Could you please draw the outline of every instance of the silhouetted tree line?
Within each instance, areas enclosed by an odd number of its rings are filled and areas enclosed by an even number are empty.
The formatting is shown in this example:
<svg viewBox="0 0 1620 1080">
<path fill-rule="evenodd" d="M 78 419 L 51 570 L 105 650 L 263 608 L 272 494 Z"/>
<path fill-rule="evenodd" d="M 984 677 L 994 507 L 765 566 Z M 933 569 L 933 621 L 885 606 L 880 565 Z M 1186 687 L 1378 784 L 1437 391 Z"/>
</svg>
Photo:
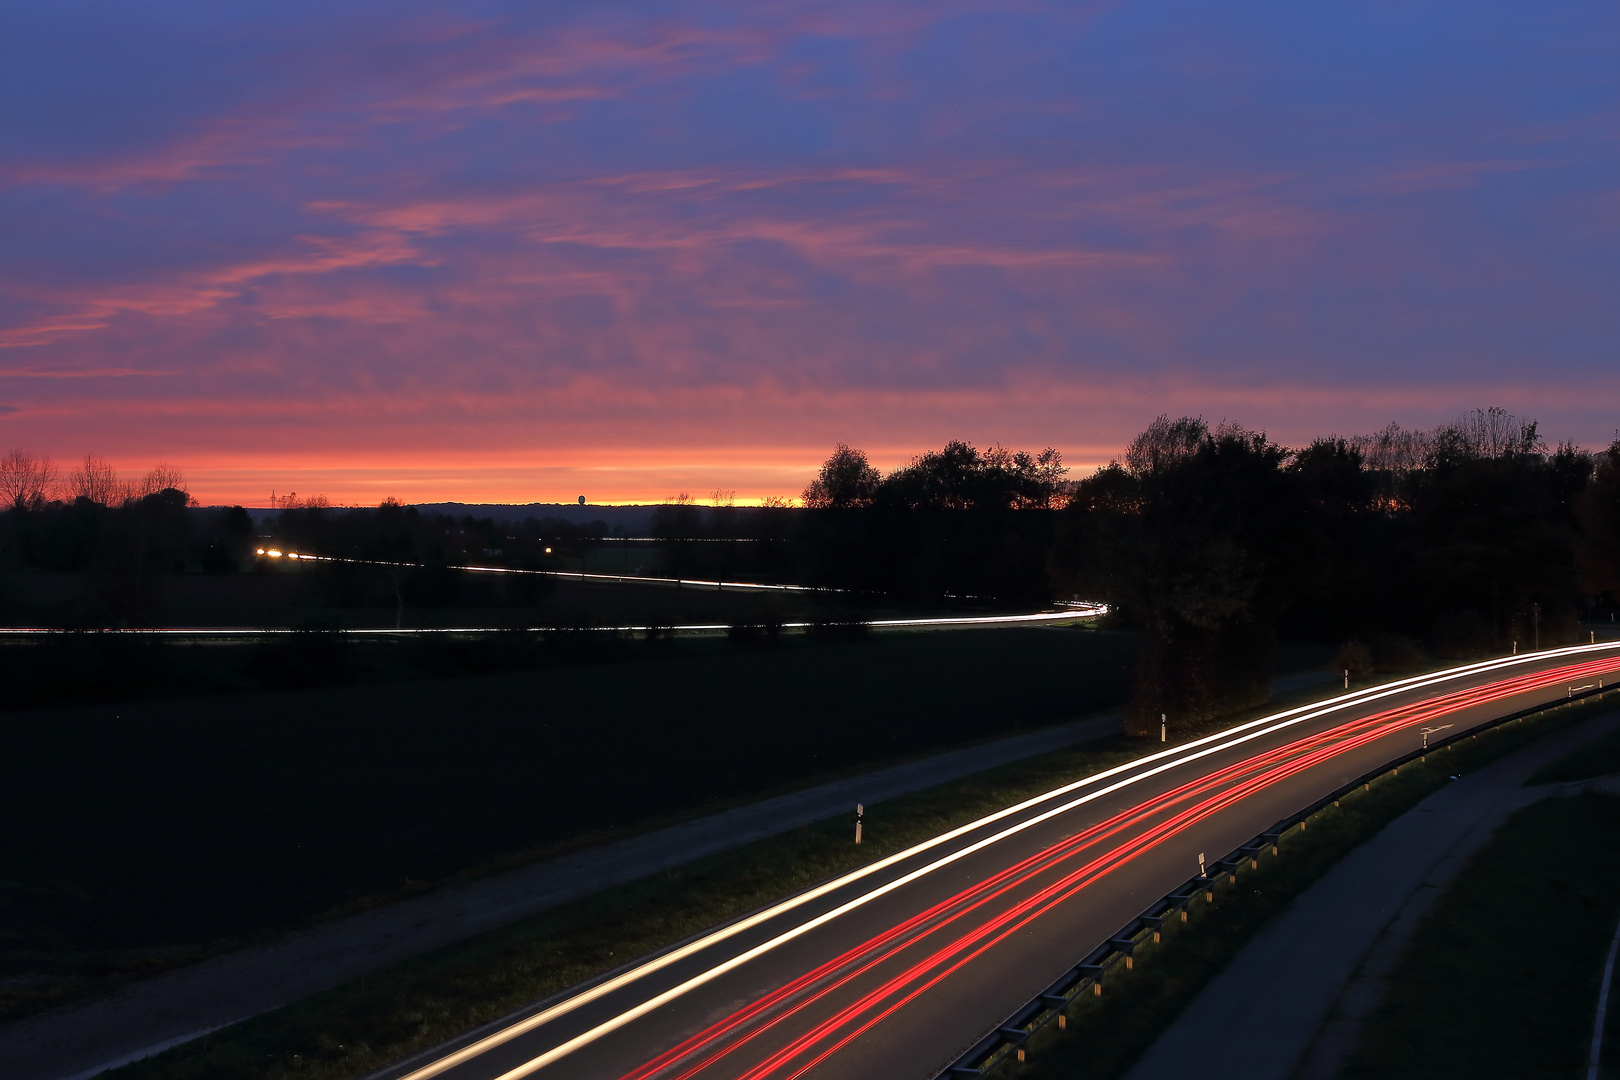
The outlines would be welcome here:
<svg viewBox="0 0 1620 1080">
<path fill-rule="evenodd" d="M 1034 454 L 996 446 L 982 452 L 966 442 L 952 441 L 939 451 L 928 452 L 884 477 L 859 450 L 840 444 L 803 494 L 806 509 L 795 537 L 804 579 L 813 584 L 914 600 L 948 597 L 1042 603 L 1051 597 L 1045 564 L 1055 525 L 1054 507 L 1062 504 L 1069 487 L 1059 452 L 1051 447 Z"/>
<path fill-rule="evenodd" d="M 1584 609 L 1613 608 L 1620 572 L 1620 443 L 1595 456 L 1568 443 L 1549 449 L 1534 422 L 1488 408 L 1427 433 L 1391 428 L 1370 437 L 1321 439 L 1294 451 L 1233 424 L 1212 429 L 1200 419 L 1159 417 L 1116 461 L 1078 484 L 1062 515 L 1049 563 L 1058 589 L 1114 603 L 1119 622 L 1142 632 L 1137 688 L 1129 712 L 1135 730 L 1156 732 L 1161 713 L 1180 724 L 1265 701 L 1269 646 L 1276 635 L 1342 644 L 1339 662 L 1359 674 L 1372 665 L 1396 669 L 1428 654 L 1449 659 L 1572 641 Z"/>
<path fill-rule="evenodd" d="M 736 508 L 722 491 L 707 508 L 682 495 L 656 510 L 650 529 L 663 548 L 648 573 L 806 583 L 899 601 L 979 600 L 1044 605 L 1056 595 L 1108 601 L 1118 625 L 1142 633 L 1141 670 L 1131 714 L 1138 729 L 1156 728 L 1159 713 L 1183 723 L 1265 700 L 1270 645 L 1278 635 L 1342 646 L 1339 663 L 1357 673 L 1419 662 L 1572 640 L 1583 612 L 1612 612 L 1620 589 L 1620 442 L 1595 455 L 1567 443 L 1548 448 L 1535 422 L 1487 408 L 1429 432 L 1392 427 L 1367 437 L 1328 437 L 1294 450 L 1237 425 L 1161 417 L 1131 442 L 1122 459 L 1072 483 L 1055 449 L 1031 453 L 952 442 L 884 475 L 858 450 L 840 444 L 804 493 L 805 508 Z M 245 509 L 193 509 L 177 471 L 163 467 L 127 485 L 93 457 L 65 479 L 45 460 L 15 451 L 0 461 L 0 566 L 87 573 L 103 606 L 99 625 L 139 624 L 155 608 L 168 575 L 271 569 L 252 553 L 266 535 L 291 549 L 396 566 L 317 564 L 327 606 L 534 604 L 552 588 L 547 577 L 460 574 L 450 568 L 468 562 L 554 570 L 613 532 L 604 524 L 530 519 L 518 524 L 422 512 L 390 500 L 375 508 L 339 509 L 308 499 L 255 526 Z"/>
<path fill-rule="evenodd" d="M 279 514 L 257 523 L 243 507 L 198 509 L 177 469 L 160 465 L 137 481 L 120 482 L 110 466 L 91 456 L 71 475 L 61 477 L 49 459 L 14 450 L 0 460 L 0 570 L 84 574 L 90 581 L 91 606 L 61 613 L 56 621 L 69 625 L 120 626 L 147 624 L 164 600 L 168 579 L 176 573 L 276 572 L 277 562 L 255 556 L 266 545 L 365 562 L 318 563 L 320 578 L 320 600 L 334 607 L 478 604 L 533 604 L 554 589 L 553 579 L 538 576 L 476 577 L 451 571 L 452 565 L 485 562 L 530 569 L 558 569 L 566 545 L 609 534 L 606 524 L 531 518 L 517 524 L 420 512 L 390 499 L 376 508 L 336 508 L 319 497 L 285 502 Z"/>
<path fill-rule="evenodd" d="M 253 539 L 253 522 L 241 507 L 203 512 L 195 509 L 179 470 L 161 464 L 137 480 L 121 483 L 110 466 L 92 455 L 67 477 L 60 477 L 51 460 L 14 449 L 0 459 L 0 496 L 6 508 L 0 515 L 0 568 L 86 573 L 91 579 L 94 610 L 73 613 L 74 617 L 100 624 L 137 624 L 162 601 L 167 576 L 188 568 L 207 573 L 233 572 L 245 565 Z"/>
</svg>

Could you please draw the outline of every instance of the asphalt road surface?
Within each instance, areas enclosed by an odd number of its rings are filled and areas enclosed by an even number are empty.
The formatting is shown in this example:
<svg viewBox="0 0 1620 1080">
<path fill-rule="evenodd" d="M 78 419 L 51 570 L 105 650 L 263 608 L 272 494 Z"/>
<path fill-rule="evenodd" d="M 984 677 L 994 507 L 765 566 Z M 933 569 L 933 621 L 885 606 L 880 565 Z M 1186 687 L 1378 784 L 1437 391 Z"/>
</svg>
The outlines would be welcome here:
<svg viewBox="0 0 1620 1080">
<path fill-rule="evenodd" d="M 1620 643 L 1508 657 L 1354 692 L 1165 750 L 1002 811 L 571 990 L 459 1047 L 450 1046 L 393 1072 L 410 1080 L 510 1080 L 530 1076 L 575 1080 L 782 1080 L 804 1076 L 850 1080 L 928 1080 L 1157 898 L 1198 872 L 1200 852 L 1213 859 L 1348 781 L 1420 746 L 1425 727 L 1439 739 L 1527 706 L 1567 697 L 1571 690 L 1620 677 Z"/>
</svg>

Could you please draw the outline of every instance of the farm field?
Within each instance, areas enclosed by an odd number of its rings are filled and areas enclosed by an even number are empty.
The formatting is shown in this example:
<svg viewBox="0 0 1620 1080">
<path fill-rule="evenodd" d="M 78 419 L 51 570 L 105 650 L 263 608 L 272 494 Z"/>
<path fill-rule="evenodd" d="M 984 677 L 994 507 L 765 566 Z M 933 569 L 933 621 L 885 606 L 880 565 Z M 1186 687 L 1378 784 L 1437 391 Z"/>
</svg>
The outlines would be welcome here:
<svg viewBox="0 0 1620 1080">
<path fill-rule="evenodd" d="M 1059 722 L 1116 705 L 1124 696 L 1134 645 L 1128 636 L 1073 628 L 883 634 L 856 641 L 792 638 L 754 647 L 725 640 L 625 641 L 595 657 L 533 670 L 19 711 L 0 717 L 0 839 L 9 857 L 0 904 L 0 1016 L 30 1011 L 87 985 L 157 969 L 330 914 L 386 901 L 448 881 L 896 759 Z"/>
</svg>

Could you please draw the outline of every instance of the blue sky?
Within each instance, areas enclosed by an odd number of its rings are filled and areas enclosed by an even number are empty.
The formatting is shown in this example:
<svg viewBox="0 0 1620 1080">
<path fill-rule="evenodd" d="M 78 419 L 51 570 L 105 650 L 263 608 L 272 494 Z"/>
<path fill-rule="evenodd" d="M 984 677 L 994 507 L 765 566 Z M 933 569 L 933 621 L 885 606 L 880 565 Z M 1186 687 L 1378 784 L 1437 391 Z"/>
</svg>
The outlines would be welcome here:
<svg viewBox="0 0 1620 1080">
<path fill-rule="evenodd" d="M 951 438 L 1059 448 L 1079 467 L 1103 461 L 1160 411 L 1235 419 L 1285 440 L 1436 422 L 1485 404 L 1540 418 L 1549 436 L 1606 444 L 1620 421 L 1620 14 L 1607 4 L 820 3 L 130 4 L 12 1 L 0 14 L 0 441 L 69 460 L 94 451 L 134 470 L 160 458 L 181 464 L 206 496 L 252 499 L 259 488 L 325 490 L 335 498 L 569 498 L 583 486 L 605 502 L 727 487 L 746 497 L 795 493 L 835 441 L 864 446 L 884 465 Z"/>
</svg>

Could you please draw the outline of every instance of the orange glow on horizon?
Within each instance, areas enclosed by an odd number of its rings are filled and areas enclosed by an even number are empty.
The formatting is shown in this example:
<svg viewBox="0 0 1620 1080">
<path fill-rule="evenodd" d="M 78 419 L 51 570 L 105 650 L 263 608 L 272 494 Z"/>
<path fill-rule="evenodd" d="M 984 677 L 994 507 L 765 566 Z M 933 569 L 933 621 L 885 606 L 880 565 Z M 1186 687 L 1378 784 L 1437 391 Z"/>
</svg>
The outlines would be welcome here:
<svg viewBox="0 0 1620 1080">
<path fill-rule="evenodd" d="M 268 509 L 271 499 L 323 497 L 335 506 L 375 506 L 390 497 L 407 504 L 454 502 L 473 504 L 575 504 L 582 494 L 590 505 L 661 504 L 684 492 L 699 505 L 714 505 L 716 492 L 728 493 L 735 506 L 760 506 L 767 498 L 798 500 L 832 448 L 751 447 L 710 451 L 624 450 L 592 455 L 588 460 L 568 460 L 559 455 L 535 452 L 536 464 L 519 464 L 478 454 L 334 459 L 332 455 L 273 455 L 204 460 L 175 457 L 166 459 L 182 471 L 192 496 L 202 505 L 240 505 Z M 903 465 L 924 448 L 867 448 L 873 464 L 885 471 Z M 1071 478 L 1084 477 L 1113 455 L 1088 448 L 1072 456 L 1065 452 Z M 113 461 L 121 479 L 142 476 L 151 463 L 120 459 Z M 66 473 L 75 463 L 58 461 Z"/>
</svg>

